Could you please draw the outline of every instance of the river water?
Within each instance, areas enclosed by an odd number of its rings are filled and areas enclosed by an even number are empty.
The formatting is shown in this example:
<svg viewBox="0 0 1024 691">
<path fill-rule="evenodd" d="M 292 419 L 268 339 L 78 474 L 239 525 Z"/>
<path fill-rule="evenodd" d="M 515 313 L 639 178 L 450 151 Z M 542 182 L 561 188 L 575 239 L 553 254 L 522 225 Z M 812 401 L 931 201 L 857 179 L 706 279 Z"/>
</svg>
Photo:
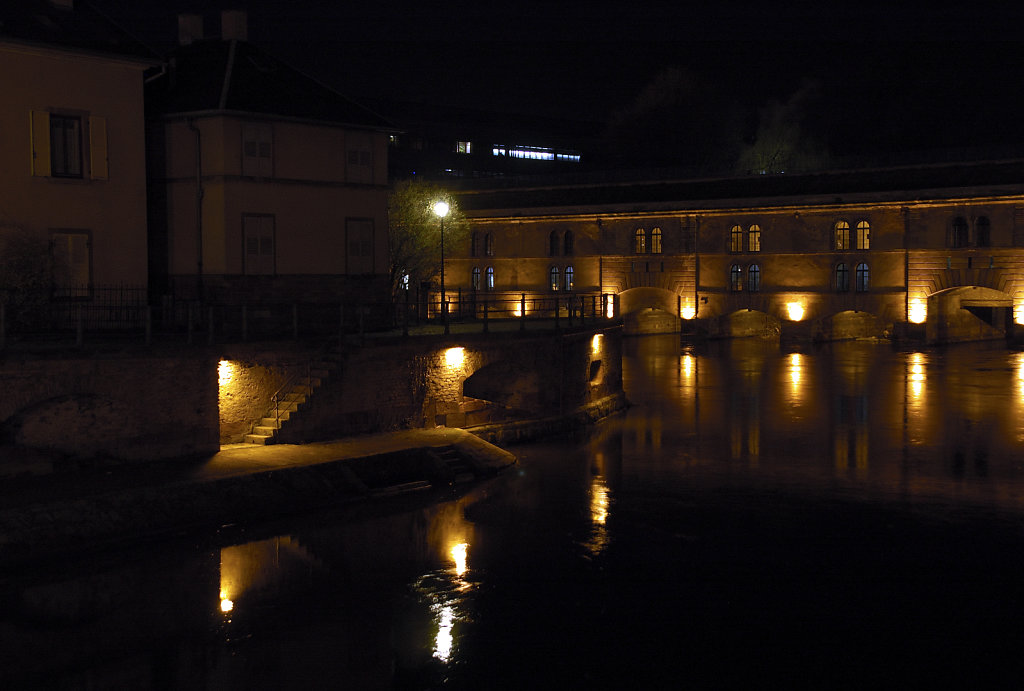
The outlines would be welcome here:
<svg viewBox="0 0 1024 691">
<path fill-rule="evenodd" d="M 826 688 L 923 687 L 956 681 L 982 687 L 998 673 L 1019 684 L 1024 636 L 1024 354 L 997 344 L 975 344 L 917 352 L 861 342 L 795 351 L 772 343 L 741 341 L 685 346 L 672 336 L 627 339 L 622 369 L 630 410 L 579 438 L 513 447 L 520 463 L 502 476 L 435 503 L 420 497 L 263 526 L 227 527 L 216 535 L 41 569 L 6 582 L 0 602 L 0 681 L 4 687 L 215 689 Z"/>
</svg>

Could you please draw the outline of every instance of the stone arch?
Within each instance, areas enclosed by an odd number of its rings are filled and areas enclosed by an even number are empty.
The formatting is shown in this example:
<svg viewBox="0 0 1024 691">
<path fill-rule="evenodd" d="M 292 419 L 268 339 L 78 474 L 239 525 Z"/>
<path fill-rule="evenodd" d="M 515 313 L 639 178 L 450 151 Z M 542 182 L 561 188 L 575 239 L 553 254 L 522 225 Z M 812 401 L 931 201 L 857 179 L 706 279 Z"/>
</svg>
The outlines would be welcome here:
<svg viewBox="0 0 1024 691">
<path fill-rule="evenodd" d="M 619 294 L 619 306 L 623 321 L 623 329 L 625 334 L 633 335 L 663 333 L 674 333 L 680 331 L 679 308 L 679 297 L 677 293 L 666 289 L 654 287 L 638 287 L 625 290 Z"/>
<path fill-rule="evenodd" d="M 830 341 L 875 338 L 886 338 L 886 326 L 878 316 L 872 313 L 859 310 L 846 310 L 823 318 L 815 325 L 814 334 L 815 340 Z"/>
<path fill-rule="evenodd" d="M 999 339 L 1006 338 L 1011 331 L 1013 304 L 1012 297 L 1005 292 L 991 288 L 973 285 L 953 287 L 938 291 L 928 297 L 926 328 L 926 340 L 930 344 Z"/>
<path fill-rule="evenodd" d="M 741 309 L 710 320 L 708 334 L 711 338 L 743 338 L 748 337 L 775 338 L 781 334 L 781 319 L 762 311 L 753 309 Z"/>
</svg>

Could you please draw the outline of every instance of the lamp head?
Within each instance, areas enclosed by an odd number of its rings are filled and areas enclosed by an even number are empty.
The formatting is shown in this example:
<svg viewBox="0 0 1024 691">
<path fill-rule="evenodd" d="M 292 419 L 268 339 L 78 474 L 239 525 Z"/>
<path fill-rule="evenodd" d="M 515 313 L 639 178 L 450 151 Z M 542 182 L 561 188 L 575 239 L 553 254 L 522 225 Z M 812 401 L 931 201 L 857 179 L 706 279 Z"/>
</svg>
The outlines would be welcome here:
<svg viewBox="0 0 1024 691">
<path fill-rule="evenodd" d="M 434 214 L 441 218 L 443 218 L 448 214 L 449 210 L 449 204 L 442 200 L 436 202 L 433 206 L 433 210 Z"/>
</svg>

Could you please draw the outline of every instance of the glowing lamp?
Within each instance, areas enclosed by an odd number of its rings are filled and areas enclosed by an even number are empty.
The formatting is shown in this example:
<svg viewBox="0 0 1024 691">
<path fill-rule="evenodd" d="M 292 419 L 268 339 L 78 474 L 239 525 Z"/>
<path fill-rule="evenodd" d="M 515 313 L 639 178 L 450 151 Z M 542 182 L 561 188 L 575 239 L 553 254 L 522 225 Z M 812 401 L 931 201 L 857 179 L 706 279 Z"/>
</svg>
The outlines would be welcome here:
<svg viewBox="0 0 1024 691">
<path fill-rule="evenodd" d="M 226 360 L 220 360 L 218 366 L 218 383 L 219 387 L 223 387 L 231 382 L 234 376 L 235 367 L 233 362 Z"/>
<path fill-rule="evenodd" d="M 791 302 L 787 304 L 787 310 L 790 321 L 800 321 L 804 315 L 804 306 L 798 302 Z"/>
<path fill-rule="evenodd" d="M 595 356 L 600 353 L 602 344 L 603 336 L 602 334 L 596 334 L 592 337 L 591 346 L 592 352 Z"/>
<path fill-rule="evenodd" d="M 681 310 L 681 318 L 685 320 L 691 320 L 695 317 L 696 311 L 694 307 L 690 306 L 684 306 Z"/>
<path fill-rule="evenodd" d="M 436 202 L 433 207 L 434 214 L 443 219 L 449 212 L 450 207 L 448 203 L 442 200 Z"/>
<path fill-rule="evenodd" d="M 912 301 L 909 308 L 908 319 L 911 323 L 918 324 L 925 323 L 927 316 L 927 305 L 925 301 L 919 298 Z"/>
</svg>

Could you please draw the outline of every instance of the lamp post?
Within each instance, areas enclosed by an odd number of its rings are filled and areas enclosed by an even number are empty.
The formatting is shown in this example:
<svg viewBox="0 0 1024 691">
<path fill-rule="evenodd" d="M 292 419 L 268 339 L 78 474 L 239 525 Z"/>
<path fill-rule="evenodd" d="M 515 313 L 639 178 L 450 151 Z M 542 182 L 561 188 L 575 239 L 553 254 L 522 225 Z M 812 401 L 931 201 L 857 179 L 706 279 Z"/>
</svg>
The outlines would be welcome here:
<svg viewBox="0 0 1024 691">
<path fill-rule="evenodd" d="M 448 314 L 446 302 L 445 281 L 444 238 L 444 219 L 449 211 L 449 204 L 442 200 L 436 202 L 433 207 L 433 211 L 440 219 L 441 272 L 440 278 L 441 292 L 441 308 L 445 335 L 450 334 L 449 327 Z"/>
</svg>

